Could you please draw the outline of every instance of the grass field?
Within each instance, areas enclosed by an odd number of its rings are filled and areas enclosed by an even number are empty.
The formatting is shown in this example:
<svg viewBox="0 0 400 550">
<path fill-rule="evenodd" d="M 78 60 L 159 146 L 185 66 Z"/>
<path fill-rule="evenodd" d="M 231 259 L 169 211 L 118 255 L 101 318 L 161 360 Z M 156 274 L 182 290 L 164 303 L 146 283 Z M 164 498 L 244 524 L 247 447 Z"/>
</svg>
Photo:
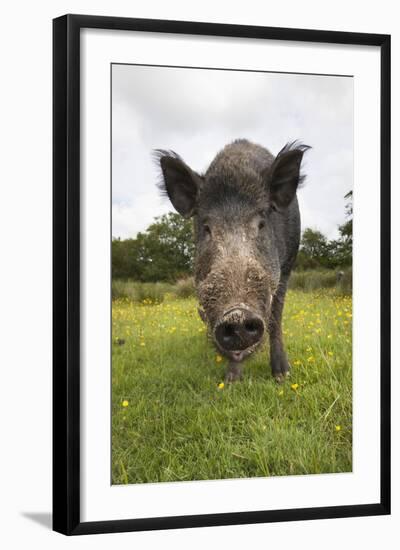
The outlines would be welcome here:
<svg viewBox="0 0 400 550">
<path fill-rule="evenodd" d="M 285 305 L 284 328 L 288 355 L 292 366 L 291 378 L 279 387 L 271 376 L 267 344 L 245 363 L 243 382 L 220 388 L 227 362 L 214 349 L 199 318 L 195 298 L 177 299 L 167 295 L 161 304 L 148 299 L 137 303 L 124 299 L 113 300 L 112 433 L 112 484 L 233 478 L 352 471 L 352 444 L 351 297 L 337 294 L 333 288 L 313 292 L 289 291 Z"/>
</svg>

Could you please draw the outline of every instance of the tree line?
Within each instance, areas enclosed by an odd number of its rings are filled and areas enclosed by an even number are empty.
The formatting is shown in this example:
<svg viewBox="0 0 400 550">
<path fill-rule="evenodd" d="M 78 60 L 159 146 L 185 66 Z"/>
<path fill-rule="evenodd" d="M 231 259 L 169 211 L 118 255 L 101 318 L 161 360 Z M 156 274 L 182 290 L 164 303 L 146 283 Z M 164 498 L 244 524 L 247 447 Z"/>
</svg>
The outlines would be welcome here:
<svg viewBox="0 0 400 550">
<path fill-rule="evenodd" d="M 353 219 L 352 190 L 345 195 L 346 202 L 345 211 L 346 222 L 338 226 L 339 237 L 336 239 L 329 240 L 319 231 L 314 229 L 308 228 L 303 231 L 300 247 L 296 262 L 295 269 L 301 270 L 310 269 L 319 269 L 323 268 L 330 269 L 346 268 L 352 266 L 352 250 L 353 242 L 352 229 Z"/>
<path fill-rule="evenodd" d="M 112 278 L 132 279 L 143 282 L 151 282 L 164 281 L 172 282 L 192 274 L 194 258 L 193 229 L 192 221 L 182 218 L 179 214 L 171 212 L 160 217 L 156 217 L 153 223 L 143 232 L 139 232 L 135 238 L 122 240 L 118 238 L 112 238 Z M 307 227 L 302 234 L 300 248 L 296 262 L 295 269 L 299 270 L 314 269 L 340 269 L 351 266 L 352 260 L 352 192 L 346 193 L 346 220 L 343 224 L 338 226 L 339 238 L 330 240 L 320 231 Z"/>
<path fill-rule="evenodd" d="M 192 273 L 194 255 L 193 232 L 192 222 L 182 218 L 179 214 L 171 212 L 160 217 L 156 217 L 153 223 L 143 232 L 139 232 L 135 238 L 122 240 L 112 238 L 112 278 L 130 278 L 138 281 L 147 282 L 167 281 L 173 282 Z"/>
</svg>

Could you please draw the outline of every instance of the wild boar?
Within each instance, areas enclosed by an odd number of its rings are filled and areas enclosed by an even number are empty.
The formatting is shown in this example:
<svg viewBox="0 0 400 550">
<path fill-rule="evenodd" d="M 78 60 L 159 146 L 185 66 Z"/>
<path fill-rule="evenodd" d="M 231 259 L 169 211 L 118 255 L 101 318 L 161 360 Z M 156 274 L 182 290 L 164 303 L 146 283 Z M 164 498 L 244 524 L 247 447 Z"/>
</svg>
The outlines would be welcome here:
<svg viewBox="0 0 400 550">
<path fill-rule="evenodd" d="M 219 351 L 230 360 L 225 379 L 229 383 L 242 377 L 241 363 L 263 342 L 267 331 L 270 339 L 270 362 L 273 376 L 279 383 L 284 380 L 290 368 L 284 347 L 281 324 L 283 308 L 288 281 L 298 251 L 300 239 L 300 215 L 296 192 L 304 177 L 299 173 L 303 155 L 309 147 L 296 141 L 286 144 L 275 158 L 266 148 L 244 139 L 238 139 L 224 147 L 216 156 L 204 174 L 195 173 L 174 151 L 156 150 L 161 169 L 160 189 L 170 200 L 175 209 L 186 218 L 193 217 L 195 245 L 195 282 L 201 308 L 199 313 L 207 324 Z"/>
</svg>

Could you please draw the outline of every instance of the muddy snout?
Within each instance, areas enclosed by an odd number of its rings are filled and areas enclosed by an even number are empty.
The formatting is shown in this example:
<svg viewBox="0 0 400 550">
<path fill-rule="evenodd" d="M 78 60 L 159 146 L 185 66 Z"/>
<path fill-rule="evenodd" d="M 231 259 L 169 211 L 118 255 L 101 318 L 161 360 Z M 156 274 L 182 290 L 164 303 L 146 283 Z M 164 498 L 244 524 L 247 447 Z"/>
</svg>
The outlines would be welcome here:
<svg viewBox="0 0 400 550">
<path fill-rule="evenodd" d="M 221 320 L 217 325 L 214 333 L 216 341 L 222 350 L 226 352 L 235 360 L 239 361 L 245 356 L 245 351 L 259 343 L 263 336 L 265 328 L 263 320 L 260 316 L 244 308 L 236 308 L 230 310 L 224 314 Z"/>
</svg>

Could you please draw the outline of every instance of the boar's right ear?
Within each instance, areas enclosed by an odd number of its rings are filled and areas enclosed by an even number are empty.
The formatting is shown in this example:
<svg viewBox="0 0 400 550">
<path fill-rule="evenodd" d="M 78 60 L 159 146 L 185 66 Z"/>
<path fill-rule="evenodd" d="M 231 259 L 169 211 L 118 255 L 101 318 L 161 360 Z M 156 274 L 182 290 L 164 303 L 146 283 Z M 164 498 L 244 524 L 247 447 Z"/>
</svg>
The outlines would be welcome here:
<svg viewBox="0 0 400 550">
<path fill-rule="evenodd" d="M 304 152 L 311 148 L 309 146 L 300 144 L 295 141 L 286 145 L 277 155 L 270 169 L 268 181 L 269 195 L 272 206 L 278 210 L 282 210 L 289 206 L 295 195 L 298 187 L 304 178 L 300 173 L 300 167 Z"/>
<path fill-rule="evenodd" d="M 177 154 L 172 151 L 156 150 L 154 152 L 155 158 L 161 167 L 162 177 L 158 186 L 162 193 L 166 194 L 174 207 L 183 217 L 188 218 L 194 214 L 197 198 L 202 182 L 202 178 L 187 165 L 184 162 Z"/>
</svg>

